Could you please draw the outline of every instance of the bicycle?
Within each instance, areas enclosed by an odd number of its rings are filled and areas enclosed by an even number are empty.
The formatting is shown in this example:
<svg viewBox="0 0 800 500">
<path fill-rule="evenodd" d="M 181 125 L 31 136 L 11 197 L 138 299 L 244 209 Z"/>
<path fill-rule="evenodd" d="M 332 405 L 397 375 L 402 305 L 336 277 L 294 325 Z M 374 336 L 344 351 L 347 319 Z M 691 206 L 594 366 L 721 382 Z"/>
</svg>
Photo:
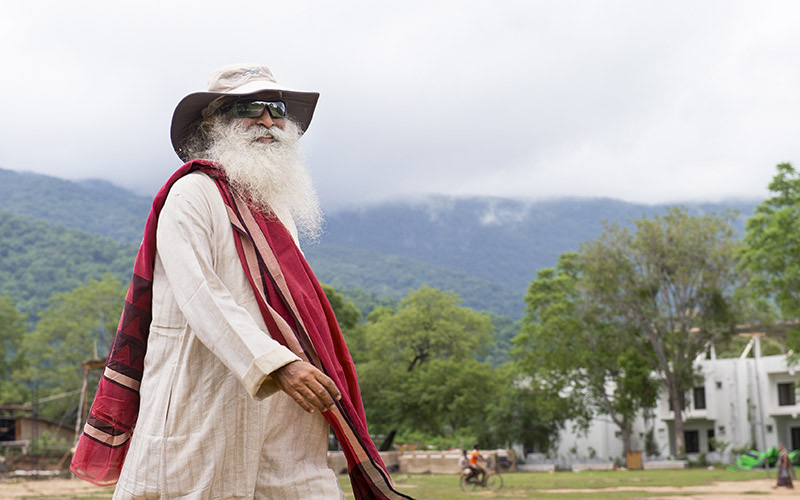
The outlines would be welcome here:
<svg viewBox="0 0 800 500">
<path fill-rule="evenodd" d="M 469 492 L 475 491 L 479 487 L 485 488 L 489 490 L 499 490 L 503 485 L 503 479 L 499 472 L 487 470 L 483 482 L 480 481 L 477 475 L 470 477 L 462 473 L 459 482 L 462 491 Z"/>
</svg>

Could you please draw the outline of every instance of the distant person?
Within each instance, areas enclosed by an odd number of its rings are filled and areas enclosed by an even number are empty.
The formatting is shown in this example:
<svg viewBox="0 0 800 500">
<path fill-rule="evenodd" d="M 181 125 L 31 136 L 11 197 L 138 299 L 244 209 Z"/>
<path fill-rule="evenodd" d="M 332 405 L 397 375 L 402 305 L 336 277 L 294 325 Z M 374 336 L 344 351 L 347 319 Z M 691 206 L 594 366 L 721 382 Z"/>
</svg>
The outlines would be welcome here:
<svg viewBox="0 0 800 500">
<path fill-rule="evenodd" d="M 459 467 L 461 471 L 462 475 L 465 475 L 467 480 L 471 479 L 474 475 L 474 471 L 470 465 L 470 461 L 467 455 L 467 449 L 462 449 L 462 455 L 459 459 Z"/>
<path fill-rule="evenodd" d="M 470 466 L 479 477 L 481 483 L 482 485 L 485 479 L 486 473 L 485 469 L 480 465 L 480 462 L 486 461 L 480 452 L 479 446 L 477 443 L 472 451 L 469 462 Z"/>
<path fill-rule="evenodd" d="M 156 195 L 136 262 L 123 314 L 92 409 L 70 469 L 82 478 L 99 485 L 117 484 L 113 499 L 344 499 L 338 480 L 326 461 L 330 425 L 345 452 L 356 498 L 410 498 L 395 492 L 382 461 L 369 436 L 354 366 L 329 303 L 298 246 L 298 234 L 317 236 L 322 218 L 316 194 L 301 158 L 299 141 L 312 119 L 319 94 L 288 89 L 278 84 L 267 67 L 249 64 L 223 67 L 211 73 L 207 91 L 189 94 L 175 107 L 170 136 L 175 150 L 184 163 Z"/>
<path fill-rule="evenodd" d="M 793 489 L 792 477 L 794 476 L 794 468 L 787 451 L 783 445 L 779 445 L 779 454 L 777 462 L 777 483 L 776 487 L 785 487 Z"/>
</svg>

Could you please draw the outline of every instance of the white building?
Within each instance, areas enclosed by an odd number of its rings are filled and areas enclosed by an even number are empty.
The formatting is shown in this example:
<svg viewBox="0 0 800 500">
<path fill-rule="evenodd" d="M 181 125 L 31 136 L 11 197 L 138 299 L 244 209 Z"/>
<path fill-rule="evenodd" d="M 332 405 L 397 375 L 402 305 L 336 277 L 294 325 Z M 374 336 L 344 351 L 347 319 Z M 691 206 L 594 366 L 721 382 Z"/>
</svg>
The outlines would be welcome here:
<svg viewBox="0 0 800 500">
<path fill-rule="evenodd" d="M 796 388 L 800 375 L 787 365 L 786 355 L 761 356 L 759 339 L 756 335 L 740 358 L 716 359 L 711 350 L 711 358 L 696 361 L 702 381 L 687 394 L 684 414 L 684 435 L 687 455 L 690 460 L 697 460 L 701 453 L 706 453 L 708 460 L 730 463 L 735 459 L 730 450 L 747 446 L 763 451 L 781 443 L 790 450 L 800 449 L 800 406 Z M 617 426 L 606 416 L 596 417 L 586 435 L 578 432 L 569 423 L 560 436 L 557 453 L 560 458 L 581 461 L 594 457 L 605 460 L 624 459 L 623 447 Z M 634 424 L 631 449 L 644 451 L 647 433 L 651 431 L 661 459 L 678 455 L 672 447 L 674 428 L 674 415 L 665 390 L 663 389 L 651 420 L 639 417 Z M 722 455 L 714 448 L 712 439 L 729 444 Z"/>
</svg>

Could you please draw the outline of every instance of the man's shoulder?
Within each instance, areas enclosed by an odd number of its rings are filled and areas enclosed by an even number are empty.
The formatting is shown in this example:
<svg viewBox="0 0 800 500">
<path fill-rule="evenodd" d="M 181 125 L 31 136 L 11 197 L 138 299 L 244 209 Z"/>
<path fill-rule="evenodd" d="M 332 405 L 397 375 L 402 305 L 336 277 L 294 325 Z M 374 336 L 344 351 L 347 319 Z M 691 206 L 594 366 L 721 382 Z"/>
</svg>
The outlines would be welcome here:
<svg viewBox="0 0 800 500">
<path fill-rule="evenodd" d="M 201 172 L 195 171 L 187 174 L 176 180 L 170 188 L 162 213 L 173 213 L 177 214 L 191 212 L 197 214 L 202 213 L 215 214 L 224 209 L 224 202 L 215 181 L 211 177 Z"/>
<path fill-rule="evenodd" d="M 219 191 L 213 179 L 204 173 L 199 171 L 193 171 L 176 180 L 170 189 L 168 197 L 184 197 L 188 199 L 206 199 L 219 196 Z"/>
<path fill-rule="evenodd" d="M 195 170 L 184 175 L 175 181 L 175 182 L 169 192 L 178 192 L 186 190 L 206 190 L 210 187 L 214 187 L 214 183 L 213 179 L 203 172 Z"/>
</svg>

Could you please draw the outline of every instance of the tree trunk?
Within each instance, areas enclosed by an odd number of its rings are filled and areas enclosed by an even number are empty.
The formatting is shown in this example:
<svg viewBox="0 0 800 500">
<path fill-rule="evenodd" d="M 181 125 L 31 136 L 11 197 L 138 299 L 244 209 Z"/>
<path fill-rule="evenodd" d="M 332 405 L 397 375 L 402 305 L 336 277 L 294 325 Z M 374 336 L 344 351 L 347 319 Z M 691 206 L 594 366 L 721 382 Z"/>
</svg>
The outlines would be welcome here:
<svg viewBox="0 0 800 500">
<path fill-rule="evenodd" d="M 623 447 L 623 455 L 627 468 L 627 459 L 628 455 L 631 450 L 631 425 L 629 419 L 625 418 L 623 421 L 622 435 Z"/>
<path fill-rule="evenodd" d="M 670 383 L 669 388 L 670 398 L 672 405 L 674 416 L 674 428 L 673 443 L 675 456 L 684 456 L 686 451 L 685 449 L 684 430 L 684 423 L 682 417 L 683 408 L 679 390 L 675 383 Z"/>
</svg>

